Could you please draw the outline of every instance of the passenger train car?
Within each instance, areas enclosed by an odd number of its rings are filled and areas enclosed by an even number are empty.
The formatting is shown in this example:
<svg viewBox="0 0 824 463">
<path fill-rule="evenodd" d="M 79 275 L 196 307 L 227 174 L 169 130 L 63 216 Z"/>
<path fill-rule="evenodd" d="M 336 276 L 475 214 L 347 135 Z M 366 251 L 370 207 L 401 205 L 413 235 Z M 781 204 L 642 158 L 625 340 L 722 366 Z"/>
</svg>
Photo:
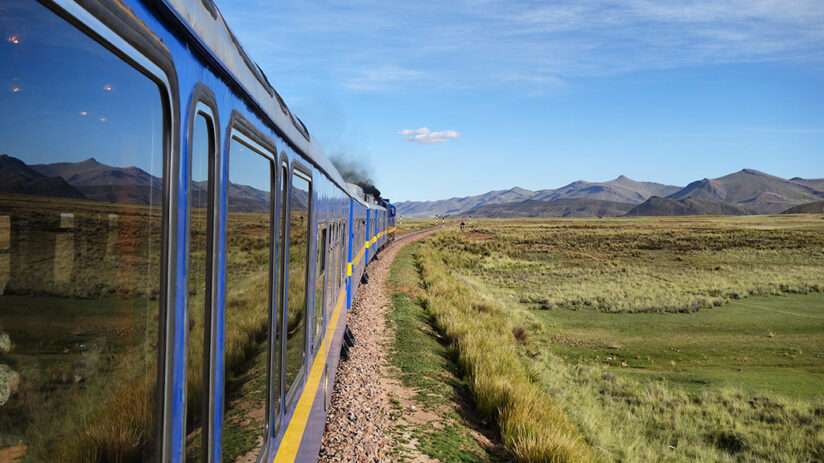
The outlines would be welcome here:
<svg viewBox="0 0 824 463">
<path fill-rule="evenodd" d="M 347 312 L 369 262 L 393 234 L 395 209 L 387 202 L 369 200 L 357 187 L 346 184 L 301 120 L 291 112 L 260 69 L 244 52 L 211 0 L 0 0 L 0 73 L 4 86 L 0 92 L 0 461 L 199 461 L 314 461 L 317 457 L 335 374 L 343 346 Z"/>
</svg>

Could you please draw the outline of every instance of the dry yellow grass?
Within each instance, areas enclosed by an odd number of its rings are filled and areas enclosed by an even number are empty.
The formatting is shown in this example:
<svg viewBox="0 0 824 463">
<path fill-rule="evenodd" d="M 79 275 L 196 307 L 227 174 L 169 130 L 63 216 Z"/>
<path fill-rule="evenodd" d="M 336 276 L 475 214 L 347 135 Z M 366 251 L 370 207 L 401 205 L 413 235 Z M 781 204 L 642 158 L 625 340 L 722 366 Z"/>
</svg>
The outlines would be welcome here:
<svg viewBox="0 0 824 463">
<path fill-rule="evenodd" d="M 519 462 L 582 462 L 597 461 L 597 456 L 582 439 L 577 429 L 566 417 L 563 409 L 532 380 L 532 376 L 518 357 L 518 343 L 504 313 L 497 308 L 481 301 L 463 284 L 452 275 L 435 249 L 430 245 L 423 245 L 416 256 L 426 291 L 425 302 L 438 327 L 450 341 L 457 354 L 459 367 L 465 375 L 479 412 L 496 423 L 501 434 L 502 443 Z"/>
</svg>

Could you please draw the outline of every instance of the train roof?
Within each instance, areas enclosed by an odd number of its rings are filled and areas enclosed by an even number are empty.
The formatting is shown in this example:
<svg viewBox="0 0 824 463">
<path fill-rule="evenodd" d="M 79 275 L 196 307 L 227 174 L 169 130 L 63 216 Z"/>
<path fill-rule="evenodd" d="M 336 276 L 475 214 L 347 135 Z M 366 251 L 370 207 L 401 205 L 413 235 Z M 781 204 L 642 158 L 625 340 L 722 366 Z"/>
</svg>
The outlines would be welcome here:
<svg viewBox="0 0 824 463">
<path fill-rule="evenodd" d="M 342 189 L 348 193 L 345 182 L 333 164 L 324 153 L 321 146 L 298 117 L 291 112 L 283 100 L 270 83 L 258 65 L 250 59 L 232 32 L 212 0 L 163 0 L 167 7 L 188 29 L 223 70 L 233 77 L 246 93 L 275 124 L 283 134 L 293 145 Z"/>
<path fill-rule="evenodd" d="M 347 190 L 351 196 L 363 206 L 367 206 L 363 190 L 359 185 L 352 183 L 346 183 Z"/>
</svg>

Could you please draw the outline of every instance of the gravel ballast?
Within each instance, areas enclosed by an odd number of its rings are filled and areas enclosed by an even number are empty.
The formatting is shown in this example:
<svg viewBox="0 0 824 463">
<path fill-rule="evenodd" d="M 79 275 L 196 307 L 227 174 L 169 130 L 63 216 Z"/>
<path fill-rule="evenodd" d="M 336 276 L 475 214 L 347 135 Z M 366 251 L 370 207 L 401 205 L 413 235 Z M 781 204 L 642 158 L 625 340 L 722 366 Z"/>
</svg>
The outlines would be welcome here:
<svg viewBox="0 0 824 463">
<path fill-rule="evenodd" d="M 358 343 L 351 350 L 351 360 L 340 362 L 337 373 L 319 456 L 319 462 L 349 462 L 366 463 L 395 461 L 390 455 L 393 445 L 389 431 L 392 426 L 389 416 L 389 396 L 382 378 L 382 368 L 386 363 L 385 331 L 386 323 L 384 314 L 390 302 L 386 295 L 385 284 L 389 276 L 390 267 L 398 251 L 406 245 L 437 231 L 440 228 L 401 235 L 378 254 L 377 259 L 368 264 L 369 283 L 360 287 L 347 316 L 347 322 Z"/>
</svg>

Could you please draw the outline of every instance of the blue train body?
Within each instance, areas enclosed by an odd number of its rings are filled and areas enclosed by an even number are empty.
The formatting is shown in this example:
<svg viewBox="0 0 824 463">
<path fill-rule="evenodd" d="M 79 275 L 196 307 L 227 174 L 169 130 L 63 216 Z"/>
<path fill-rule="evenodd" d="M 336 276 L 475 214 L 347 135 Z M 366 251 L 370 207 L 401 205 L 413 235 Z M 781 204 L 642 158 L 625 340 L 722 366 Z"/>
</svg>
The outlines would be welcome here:
<svg viewBox="0 0 824 463">
<path fill-rule="evenodd" d="M 0 291 L 0 336 L 7 332 L 20 343 L 0 352 L 0 367 L 7 364 L 9 397 L 0 404 L 0 444 L 37 460 L 230 461 L 240 457 L 260 461 L 316 461 L 340 354 L 346 317 L 368 263 L 393 236 L 395 209 L 390 203 L 368 201 L 357 188 L 346 184 L 301 121 L 291 111 L 238 44 L 211 1 L 63 0 L 37 2 L 2 0 L 3 77 L 22 84 L 11 91 L 26 99 L 39 84 L 27 76 L 59 74 L 61 63 L 100 59 L 99 75 L 124 75 L 121 86 L 106 84 L 93 98 L 122 91 L 117 110 L 134 119 L 145 104 L 152 132 L 139 132 L 139 123 L 99 137 L 111 158 L 82 161 L 66 150 L 47 150 L 42 158 L 33 155 L 35 133 L 0 133 L 1 173 L 13 172 L 21 178 L 4 176 L 0 196 L 0 262 L 9 276 Z M 56 99 L 22 103 L 3 98 L 4 112 L 38 121 L 28 129 L 47 132 L 60 129 L 33 110 L 68 105 L 75 97 L 56 85 Z M 36 348 L 24 342 L 28 322 L 46 323 L 52 317 L 66 317 L 64 330 L 77 332 L 75 340 L 39 339 Z M 76 183 L 61 170 L 68 164 L 126 175 L 140 170 L 133 183 Z M 23 393 L 60 404 L 61 416 L 44 418 L 27 412 Z M 128 422 L 106 411 L 125 397 L 145 400 Z M 98 137 L 83 124 L 61 120 L 71 140 Z M 79 289 L 101 263 L 110 263 L 111 274 L 89 289 Z M 149 102 L 126 94 L 144 83 L 158 91 Z M 146 139 L 156 156 L 150 161 L 130 145 Z M 106 423 L 108 431 L 94 441 L 90 421 Z M 137 436 L 120 447 L 113 444 L 117 433 Z M 56 430 L 51 438 L 33 437 L 43 425 Z M 251 339 L 238 354 L 241 324 Z M 74 116 L 88 119 L 94 109 L 79 105 Z M 99 115 L 95 124 L 117 124 L 115 116 Z M 96 321 L 130 334 L 108 334 Z M 92 315 L 75 308 L 80 305 L 102 307 Z M 72 360 L 57 364 L 54 357 L 64 355 Z M 69 396 L 86 407 L 71 408 Z M 117 319 L 124 306 L 136 309 Z M 32 249 L 28 236 L 43 246 Z M 49 304 L 63 304 L 59 314 Z"/>
</svg>

